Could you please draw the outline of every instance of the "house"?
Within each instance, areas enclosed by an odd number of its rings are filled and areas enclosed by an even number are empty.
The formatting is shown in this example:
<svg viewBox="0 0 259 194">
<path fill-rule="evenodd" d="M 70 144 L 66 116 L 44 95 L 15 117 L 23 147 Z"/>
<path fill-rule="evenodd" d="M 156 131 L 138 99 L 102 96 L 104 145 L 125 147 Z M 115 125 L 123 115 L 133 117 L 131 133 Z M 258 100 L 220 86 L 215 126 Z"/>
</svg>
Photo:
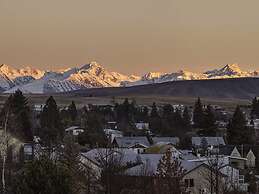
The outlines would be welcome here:
<svg viewBox="0 0 259 194">
<path fill-rule="evenodd" d="M 106 136 L 110 141 L 112 143 L 114 141 L 115 137 L 123 137 L 123 132 L 118 130 L 110 129 L 105 129 L 103 130 Z"/>
<path fill-rule="evenodd" d="M 95 172 L 96 176 L 100 178 L 102 169 L 105 168 L 104 164 L 110 165 L 107 163 L 113 162 L 115 161 L 120 163 L 121 165 L 128 166 L 128 168 L 130 168 L 134 166 L 134 164 L 139 164 L 139 161 L 138 154 L 133 151 L 129 149 L 111 148 L 96 148 L 98 149 L 93 149 L 87 152 L 81 153 L 81 155 L 80 159 L 81 163 L 90 168 Z"/>
<path fill-rule="evenodd" d="M 255 154 L 258 149 L 258 146 L 242 146 L 244 145 L 237 146 L 227 145 L 220 148 L 220 152 L 218 152 L 222 155 L 228 156 L 229 157 L 231 161 L 231 165 L 235 166 L 240 169 L 247 169 L 254 168 L 256 164 L 256 157 L 259 157 L 255 155 Z"/>
<path fill-rule="evenodd" d="M 208 146 L 214 146 L 212 147 L 222 146 L 226 145 L 224 140 L 223 137 L 192 137 L 192 145 L 196 148 L 198 148 L 202 146 L 202 142 L 204 138 L 205 139 L 207 143 Z"/>
<path fill-rule="evenodd" d="M 187 189 L 188 193 L 193 194 L 205 193 L 209 193 L 210 189 L 210 184 L 209 180 L 211 173 L 209 166 L 202 161 L 195 161 L 181 160 L 180 158 L 181 164 L 181 165 L 185 171 L 184 177 L 183 178 L 183 182 L 185 185 Z M 160 160 L 163 155 L 161 154 L 139 154 L 143 163 L 142 165 L 139 165 L 127 170 L 126 174 L 130 176 L 150 176 L 156 174 L 158 165 Z M 223 180 L 228 176 L 220 172 L 219 175 L 221 182 L 225 182 Z M 140 173 L 142 168 L 145 168 L 148 173 L 144 174 L 144 175 Z"/>
<path fill-rule="evenodd" d="M 194 148 L 199 152 L 203 149 L 205 145 L 207 150 L 208 149 L 209 150 L 211 154 L 220 152 L 219 151 L 219 147 L 224 146 L 226 145 L 224 140 L 223 137 L 192 137 L 192 144 L 193 148 Z"/>
<path fill-rule="evenodd" d="M 180 158 L 184 160 L 194 160 L 199 158 L 195 155 L 194 154 L 192 150 L 178 150 L 180 153 Z"/>
<path fill-rule="evenodd" d="M 145 149 L 143 153 L 148 154 L 163 154 L 167 152 L 169 149 L 175 157 L 179 157 L 182 153 L 176 149 L 173 145 L 161 142 L 158 143 L 153 145 L 148 148 Z"/>
<path fill-rule="evenodd" d="M 44 106 L 46 105 L 44 104 L 34 104 L 33 110 L 37 112 L 41 112 L 42 111 Z"/>
<path fill-rule="evenodd" d="M 113 146 L 120 148 L 126 148 L 134 150 L 137 153 L 141 153 L 147 148 L 151 145 L 150 144 L 146 136 L 138 136 L 134 137 L 115 137 L 112 144 L 113 144 Z"/>
<path fill-rule="evenodd" d="M 250 149 L 246 157 L 247 161 L 246 162 L 246 166 L 249 168 L 255 168 L 256 166 L 255 161 L 256 163 L 256 158 L 252 150 Z"/>
<path fill-rule="evenodd" d="M 66 129 L 65 130 L 66 134 L 69 134 L 74 136 L 78 136 L 79 134 L 84 132 L 84 129 L 78 126 L 72 126 Z"/>
<path fill-rule="evenodd" d="M 174 146 L 179 144 L 180 141 L 178 137 L 153 137 L 152 139 L 154 144 L 160 143 L 164 143 L 174 145 Z"/>
<path fill-rule="evenodd" d="M 117 122 L 115 121 L 110 121 L 105 124 L 105 128 L 108 129 L 117 130 L 118 129 Z"/>
<path fill-rule="evenodd" d="M 259 119 L 255 119 L 253 120 L 249 120 L 251 121 L 247 123 L 249 123 L 248 126 L 253 127 L 255 130 L 255 137 L 257 144 L 259 141 Z"/>
<path fill-rule="evenodd" d="M 209 194 L 211 188 L 210 177 L 215 177 L 215 175 L 213 172 L 211 176 L 211 171 L 208 165 L 207 165 L 203 163 L 199 164 L 197 166 L 192 164 L 184 168 L 188 169 L 183 179 L 186 187 L 187 187 L 187 192 L 190 194 L 199 194 L 197 193 L 205 194 Z M 221 173 L 219 175 L 220 184 L 224 182 L 224 178 L 228 177 L 227 176 Z M 220 194 L 222 190 L 220 189 L 223 187 L 219 187 L 220 191 Z"/>
<path fill-rule="evenodd" d="M 235 167 L 236 168 L 241 169 L 245 169 L 245 167 L 247 160 L 246 158 L 241 157 L 241 155 L 236 147 L 235 147 L 229 157 L 230 161 L 230 165 Z"/>
<path fill-rule="evenodd" d="M 240 169 L 239 169 L 231 164 L 232 161 L 230 157 L 228 156 L 218 155 L 214 155 L 216 156 L 202 157 L 192 160 L 188 160 L 192 162 L 198 162 L 198 163 L 202 162 L 209 166 L 210 168 L 212 167 L 218 169 L 220 173 L 222 173 L 224 176 L 223 182 L 221 183 L 224 188 L 224 189 L 231 190 L 238 188 L 239 190 L 246 191 L 248 190 L 248 184 L 244 182 L 244 177 L 241 173 Z M 208 178 L 208 174 L 207 175 L 203 175 Z"/>
<path fill-rule="evenodd" d="M 149 123 L 139 122 L 137 123 L 135 123 L 136 128 L 139 130 L 149 130 Z"/>
</svg>

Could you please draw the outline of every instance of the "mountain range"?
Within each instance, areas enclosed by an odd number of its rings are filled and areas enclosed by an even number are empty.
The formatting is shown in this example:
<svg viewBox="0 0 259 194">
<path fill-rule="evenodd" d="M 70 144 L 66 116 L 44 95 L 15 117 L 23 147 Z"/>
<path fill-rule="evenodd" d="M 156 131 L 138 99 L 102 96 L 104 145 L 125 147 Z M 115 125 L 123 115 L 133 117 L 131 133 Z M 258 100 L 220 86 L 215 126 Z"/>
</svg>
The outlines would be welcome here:
<svg viewBox="0 0 259 194">
<path fill-rule="evenodd" d="M 66 92 L 89 88 L 119 87 L 127 87 L 175 81 L 186 80 L 196 80 L 219 79 L 234 78 L 253 77 L 257 77 L 259 73 L 256 71 L 249 72 L 241 70 L 237 64 L 228 64 L 221 68 L 208 71 L 201 73 L 195 73 L 182 70 L 170 73 L 150 72 L 142 76 L 130 75 L 125 75 L 115 72 L 108 71 L 101 65 L 96 62 L 91 62 L 91 63 L 75 67 L 60 71 L 46 71 L 30 68 L 32 67 L 26 67 L 21 69 L 17 69 L 4 64 L 0 66 L 0 91 L 6 93 L 12 93 L 18 89 L 25 93 L 37 94 L 52 93 Z"/>
</svg>

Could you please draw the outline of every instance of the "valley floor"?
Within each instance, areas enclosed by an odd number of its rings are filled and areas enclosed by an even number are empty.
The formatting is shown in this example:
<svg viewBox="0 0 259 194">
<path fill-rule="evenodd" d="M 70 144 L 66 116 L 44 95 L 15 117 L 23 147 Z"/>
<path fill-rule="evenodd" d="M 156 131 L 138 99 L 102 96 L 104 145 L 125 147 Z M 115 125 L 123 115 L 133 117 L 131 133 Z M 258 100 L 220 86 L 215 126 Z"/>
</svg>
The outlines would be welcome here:
<svg viewBox="0 0 259 194">
<path fill-rule="evenodd" d="M 125 98 L 134 99 L 136 100 L 137 104 L 142 105 L 152 105 L 153 102 L 156 102 L 158 105 L 163 104 L 181 104 L 190 106 L 194 104 L 197 99 L 196 97 L 182 97 L 160 96 L 132 96 L 102 97 L 89 97 L 79 96 L 71 94 L 67 95 L 61 94 L 56 94 L 52 96 L 54 96 L 57 102 L 61 106 L 66 106 L 73 101 L 77 104 L 78 107 L 82 107 L 85 105 L 89 104 L 104 105 L 117 103 L 121 103 Z M 223 98 L 201 98 L 205 104 L 212 104 L 212 105 L 216 104 L 224 107 L 228 109 L 234 109 L 237 104 L 242 105 L 249 105 L 251 100 L 249 99 L 243 99 Z M 50 95 L 46 94 L 42 95 L 30 94 L 25 95 L 30 98 L 30 103 L 35 104 L 44 104 L 47 99 Z M 0 94 L 0 104 L 3 104 L 7 98 L 8 98 L 9 94 Z"/>
</svg>

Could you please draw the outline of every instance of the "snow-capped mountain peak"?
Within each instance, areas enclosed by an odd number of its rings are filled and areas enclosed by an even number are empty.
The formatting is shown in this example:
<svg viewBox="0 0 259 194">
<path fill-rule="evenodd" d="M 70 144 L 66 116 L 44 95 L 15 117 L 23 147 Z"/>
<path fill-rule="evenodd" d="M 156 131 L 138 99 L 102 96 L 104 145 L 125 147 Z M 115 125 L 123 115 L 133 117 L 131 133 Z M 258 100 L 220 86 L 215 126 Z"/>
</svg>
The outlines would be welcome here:
<svg viewBox="0 0 259 194">
<path fill-rule="evenodd" d="M 203 73 L 195 73 L 183 70 L 169 73 L 153 72 L 149 72 L 141 77 L 133 75 L 124 75 L 117 72 L 109 71 L 100 64 L 96 62 L 90 62 L 90 63 L 76 66 L 78 67 L 73 67 L 60 71 L 43 71 L 27 67 L 20 69 L 16 69 L 4 64 L 0 66 L 0 91 L 6 91 L 6 93 L 10 93 L 19 89 L 24 92 L 29 93 L 39 93 L 62 92 L 66 92 L 84 88 L 116 87 L 123 86 L 129 87 L 130 86 L 141 85 L 184 80 L 220 79 L 228 78 L 249 77 L 255 77 L 259 75 L 257 71 L 251 72 L 242 71 L 237 64 L 228 64 L 221 68 Z"/>
<path fill-rule="evenodd" d="M 146 74 L 142 77 L 142 80 L 149 80 L 158 78 L 165 74 L 166 73 L 158 72 L 150 72 Z"/>
<path fill-rule="evenodd" d="M 4 64 L 1 64 L 0 68 L 1 72 L 9 72 L 9 68 L 10 69 L 8 65 Z"/>
<path fill-rule="evenodd" d="M 42 78 L 28 84 L 23 85 L 14 87 L 10 90 L 6 91 L 6 93 L 13 92 L 18 89 L 27 93 L 38 93 L 61 92 L 65 92 L 83 88 L 104 87 L 116 87 L 120 86 L 121 82 L 126 81 L 133 82 L 137 80 L 137 77 L 132 76 L 128 76 L 115 72 L 111 72 L 107 71 L 104 67 L 96 62 L 92 62 L 78 67 L 67 69 L 67 71 L 60 72 L 51 72 L 53 71 L 46 72 Z"/>
<path fill-rule="evenodd" d="M 219 71 L 223 72 L 227 74 L 240 73 L 238 74 L 242 73 L 242 72 L 238 64 L 228 64 L 221 69 Z"/>
<path fill-rule="evenodd" d="M 0 67 L 0 73 L 4 74 L 9 77 L 9 78 L 14 79 L 18 77 L 26 76 L 30 76 L 36 79 L 38 79 L 42 77 L 44 75 L 45 71 L 43 71 L 36 69 L 32 69 L 31 67 L 27 66 L 23 68 L 19 69 L 17 69 L 5 64 L 2 64 Z"/>
<path fill-rule="evenodd" d="M 209 78 L 223 78 L 244 77 L 251 76 L 250 73 L 241 70 L 238 64 L 228 64 L 223 67 L 223 68 L 205 72 L 204 75 L 205 73 L 208 77 Z"/>
</svg>

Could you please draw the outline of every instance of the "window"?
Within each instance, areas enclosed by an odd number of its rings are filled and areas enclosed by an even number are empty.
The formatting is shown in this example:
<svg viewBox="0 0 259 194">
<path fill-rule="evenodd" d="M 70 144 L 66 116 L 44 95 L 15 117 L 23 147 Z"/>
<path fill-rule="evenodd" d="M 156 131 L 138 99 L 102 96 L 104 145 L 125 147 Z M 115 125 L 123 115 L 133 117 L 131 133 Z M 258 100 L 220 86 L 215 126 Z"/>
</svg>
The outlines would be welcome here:
<svg viewBox="0 0 259 194">
<path fill-rule="evenodd" d="M 244 184 L 244 175 L 239 175 L 239 182 L 240 184 Z"/>
<path fill-rule="evenodd" d="M 194 179 L 185 179 L 185 186 L 188 187 L 194 187 Z"/>
</svg>

